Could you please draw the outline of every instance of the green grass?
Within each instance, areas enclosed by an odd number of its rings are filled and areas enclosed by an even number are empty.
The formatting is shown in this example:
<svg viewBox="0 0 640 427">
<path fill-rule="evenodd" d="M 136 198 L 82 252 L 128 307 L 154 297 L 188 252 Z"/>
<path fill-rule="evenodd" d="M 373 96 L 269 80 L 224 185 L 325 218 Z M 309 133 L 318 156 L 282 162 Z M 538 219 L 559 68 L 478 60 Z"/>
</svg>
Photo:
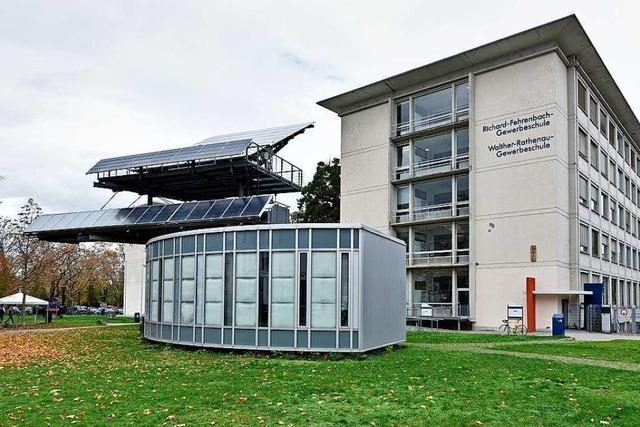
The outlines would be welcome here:
<svg viewBox="0 0 640 427">
<path fill-rule="evenodd" d="M 107 323 L 133 323 L 133 317 L 118 316 L 114 319 L 108 319 L 103 315 L 66 315 L 62 317 L 54 317 L 52 324 L 45 324 L 42 315 L 38 317 L 37 322 L 34 322 L 34 315 L 25 316 L 25 328 L 65 328 L 72 327 L 97 326 L 99 321 L 102 320 Z M 14 316 L 16 323 L 20 323 L 20 318 L 18 314 L 17 316 Z"/>
<path fill-rule="evenodd" d="M 614 341 L 594 342 L 579 341 L 566 343 L 547 343 L 534 346 L 522 346 L 514 345 L 500 346 L 500 350 L 505 350 L 541 354 L 550 354 L 600 360 L 605 360 L 632 363 L 640 363 L 640 341 L 634 340 L 612 340 Z"/>
<path fill-rule="evenodd" d="M 254 425 L 347 424 L 464 426 L 469 425 L 600 425 L 601 420 L 616 425 L 636 425 L 640 415 L 640 384 L 637 373 L 505 356 L 414 346 L 401 347 L 364 356 L 332 357 L 243 353 L 182 349 L 139 341 L 136 327 L 98 328 L 40 334 L 0 334 L 0 348 L 11 348 L 16 335 L 28 335 L 32 346 L 55 347 L 62 353 L 76 355 L 72 359 L 45 357 L 22 366 L 5 366 L 0 372 L 2 395 L 0 402 L 0 425 L 105 425 Z M 410 333 L 411 341 L 427 336 Z"/>
<path fill-rule="evenodd" d="M 491 343 L 512 342 L 556 339 L 557 337 L 548 336 L 530 335 L 521 336 L 517 335 L 513 335 L 503 336 L 498 334 L 486 333 L 450 332 L 433 332 L 411 331 L 407 333 L 407 342 L 414 343 L 431 343 L 435 344 L 450 343 Z"/>
</svg>

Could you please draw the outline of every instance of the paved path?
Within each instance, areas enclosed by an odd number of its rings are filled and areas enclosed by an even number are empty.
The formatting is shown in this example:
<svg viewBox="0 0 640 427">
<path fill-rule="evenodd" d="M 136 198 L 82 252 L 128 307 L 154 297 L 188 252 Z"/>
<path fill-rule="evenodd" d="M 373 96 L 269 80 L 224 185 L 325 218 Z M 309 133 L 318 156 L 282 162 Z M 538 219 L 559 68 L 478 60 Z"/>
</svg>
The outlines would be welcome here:
<svg viewBox="0 0 640 427">
<path fill-rule="evenodd" d="M 517 342 L 491 343 L 408 343 L 404 344 L 413 347 L 429 348 L 441 350 L 460 351 L 485 354 L 492 354 L 525 358 L 530 359 L 544 360 L 577 365 L 592 366 L 636 372 L 640 372 L 640 364 L 583 358 L 558 355 L 521 352 L 502 350 L 498 348 L 502 346 L 517 345 L 561 344 L 564 343 L 576 342 L 572 339 L 568 338 L 553 341 L 541 340 Z"/>
</svg>

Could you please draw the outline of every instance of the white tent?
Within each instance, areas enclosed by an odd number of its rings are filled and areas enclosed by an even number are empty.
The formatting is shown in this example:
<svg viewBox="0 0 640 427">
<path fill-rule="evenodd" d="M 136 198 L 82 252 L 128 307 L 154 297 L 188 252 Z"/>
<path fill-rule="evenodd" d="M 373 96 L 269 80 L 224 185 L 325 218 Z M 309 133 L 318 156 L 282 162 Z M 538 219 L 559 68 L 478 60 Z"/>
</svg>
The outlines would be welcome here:
<svg viewBox="0 0 640 427">
<path fill-rule="evenodd" d="M 17 305 L 21 305 L 23 301 L 23 293 L 19 292 L 2 298 L 0 298 L 0 305 L 9 305 L 13 306 Z M 26 295 L 25 305 L 48 305 L 48 302 L 44 300 L 28 295 Z"/>
</svg>

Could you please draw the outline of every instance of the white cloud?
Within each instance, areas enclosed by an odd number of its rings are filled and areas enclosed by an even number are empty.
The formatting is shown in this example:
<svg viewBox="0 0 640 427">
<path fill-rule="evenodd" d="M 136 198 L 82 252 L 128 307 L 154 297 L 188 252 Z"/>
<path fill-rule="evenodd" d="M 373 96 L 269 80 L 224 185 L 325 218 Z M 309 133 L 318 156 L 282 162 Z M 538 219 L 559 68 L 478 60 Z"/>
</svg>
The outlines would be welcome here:
<svg viewBox="0 0 640 427">
<path fill-rule="evenodd" d="M 12 214 L 29 196 L 34 198 L 49 212 L 99 208 L 111 195 L 106 190 L 94 189 L 84 172 L 99 158 L 188 145 L 212 135 L 315 120 L 316 128 L 295 139 L 281 154 L 302 168 L 309 179 L 317 162 L 339 155 L 339 118 L 315 104 L 318 100 L 566 15 L 575 11 L 631 104 L 637 108 L 640 98 L 636 74 L 640 60 L 631 53 L 640 34 L 635 18 L 638 12 L 636 2 L 614 2 L 603 8 L 601 2 L 519 2 L 509 1 L 442 3 L 411 1 L 302 1 L 189 1 L 173 2 L 117 1 L 106 2 L 37 1 L 0 3 L 0 58 L 0 175 L 7 177 L 0 185 L 0 214 Z M 128 204 L 136 197 L 118 196 L 118 204 Z M 294 205 L 295 195 L 283 195 L 279 199 Z"/>
</svg>

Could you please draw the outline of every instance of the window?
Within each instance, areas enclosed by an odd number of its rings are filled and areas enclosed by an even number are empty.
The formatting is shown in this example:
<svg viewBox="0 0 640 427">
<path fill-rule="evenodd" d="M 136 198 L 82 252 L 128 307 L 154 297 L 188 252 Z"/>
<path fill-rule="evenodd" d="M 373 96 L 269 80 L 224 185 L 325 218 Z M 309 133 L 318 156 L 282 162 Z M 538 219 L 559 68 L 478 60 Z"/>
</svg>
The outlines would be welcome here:
<svg viewBox="0 0 640 427">
<path fill-rule="evenodd" d="M 224 316 L 223 322 L 224 326 L 232 326 L 233 304 L 233 277 L 234 257 L 234 253 L 226 253 L 224 256 L 224 288 L 223 292 L 224 300 Z"/>
<path fill-rule="evenodd" d="M 340 321 L 340 326 L 345 327 L 349 326 L 349 276 L 350 272 L 349 265 L 349 253 L 341 253 L 341 257 L 340 284 L 340 302 L 341 306 Z"/>
<path fill-rule="evenodd" d="M 205 324 L 212 325 L 221 326 L 223 321 L 223 312 L 222 308 L 223 304 L 223 255 L 219 254 L 211 254 L 206 256 L 205 263 Z"/>
<path fill-rule="evenodd" d="M 622 205 L 618 205 L 618 225 L 619 227 L 624 229 L 625 223 L 624 213 L 624 209 Z"/>
<path fill-rule="evenodd" d="M 631 215 L 629 211 L 627 210 L 625 210 L 625 228 L 626 232 L 631 233 Z"/>
<path fill-rule="evenodd" d="M 601 149 L 600 154 L 600 163 L 599 161 L 601 175 L 606 179 L 607 177 L 608 179 L 608 166 L 609 164 L 607 155 L 605 151 Z"/>
<path fill-rule="evenodd" d="M 611 198 L 610 201 L 610 212 L 609 219 L 610 219 L 612 223 L 617 225 L 617 211 L 616 213 L 617 208 L 617 204 L 615 200 L 616 199 Z"/>
<path fill-rule="evenodd" d="M 615 148 L 616 145 L 615 141 L 616 129 L 613 123 L 613 121 L 609 121 L 609 131 L 608 138 L 611 145 Z"/>
<path fill-rule="evenodd" d="M 452 86 L 448 86 L 438 89 L 413 99 L 413 130 L 416 131 L 446 124 L 451 123 L 452 119 Z"/>
<path fill-rule="evenodd" d="M 624 143 L 624 157 L 627 164 L 631 163 L 630 162 L 630 146 L 627 140 L 625 138 Z"/>
<path fill-rule="evenodd" d="M 616 183 L 616 169 L 615 165 L 614 160 L 609 160 L 609 165 L 608 170 L 609 180 L 615 187 Z"/>
<path fill-rule="evenodd" d="M 336 328 L 336 280 L 337 276 L 336 259 L 337 254 L 334 252 L 313 252 L 311 256 L 312 260 L 311 267 L 311 327 L 316 328 Z"/>
<path fill-rule="evenodd" d="M 181 260 L 180 277 L 181 275 L 180 294 L 180 321 L 184 324 L 193 324 L 194 322 L 196 281 L 195 278 L 196 269 L 195 256 L 183 256 Z"/>
<path fill-rule="evenodd" d="M 578 142 L 579 154 L 586 159 L 588 158 L 588 152 L 587 133 L 581 128 L 579 128 L 578 137 Z"/>
<path fill-rule="evenodd" d="M 414 303 L 421 303 L 450 304 L 452 301 L 452 274 L 451 270 L 424 270 L 416 273 L 414 277 Z"/>
<path fill-rule="evenodd" d="M 600 235 L 598 230 L 592 228 L 591 233 L 591 255 L 594 257 L 599 257 L 600 243 L 599 239 Z"/>
<path fill-rule="evenodd" d="M 455 178 L 456 188 L 456 203 L 457 215 L 469 215 L 469 175 L 459 175 Z"/>
<path fill-rule="evenodd" d="M 591 96 L 589 98 L 590 105 L 589 110 L 589 116 L 591 121 L 594 125 L 598 126 L 598 109 L 596 100 Z"/>
<path fill-rule="evenodd" d="M 299 264 L 300 262 L 299 271 L 299 326 L 307 326 L 307 268 L 308 268 L 307 264 L 308 254 L 306 253 L 299 253 Z"/>
<path fill-rule="evenodd" d="M 613 264 L 618 262 L 617 251 L 617 242 L 615 239 L 611 238 L 610 249 L 610 260 Z"/>
<path fill-rule="evenodd" d="M 587 225 L 581 223 L 580 226 L 579 242 L 580 244 L 580 252 L 584 253 L 588 253 L 589 247 L 589 229 Z"/>
<path fill-rule="evenodd" d="M 409 132 L 410 128 L 409 117 L 410 119 L 409 104 L 409 100 L 401 102 L 396 105 L 396 136 L 404 135 Z"/>
<path fill-rule="evenodd" d="M 631 268 L 632 268 L 632 255 L 631 248 L 630 246 L 626 246 L 626 267 Z"/>
<path fill-rule="evenodd" d="M 258 312 L 258 326 L 263 327 L 268 326 L 269 300 L 269 252 L 259 252 L 259 294 L 258 299 L 259 303 Z"/>
<path fill-rule="evenodd" d="M 624 144 L 622 134 L 619 132 L 616 133 L 617 145 L 617 151 L 620 155 L 624 157 Z"/>
<path fill-rule="evenodd" d="M 622 192 L 624 193 L 624 174 L 622 170 L 623 169 L 618 168 L 618 189 Z"/>
<path fill-rule="evenodd" d="M 257 253 L 251 252 L 249 253 L 238 253 L 236 257 L 235 284 L 235 325 L 242 327 L 256 327 L 256 309 L 257 297 L 256 293 L 257 287 L 257 272 L 258 264 Z"/>
<path fill-rule="evenodd" d="M 590 162 L 593 168 L 594 167 L 597 171 L 599 167 L 599 151 L 597 142 L 592 139 L 590 145 L 591 145 L 590 156 Z"/>
<path fill-rule="evenodd" d="M 586 88 L 584 84 L 583 85 L 581 81 L 578 81 L 578 105 L 582 111 L 586 113 L 587 112 L 586 105 Z"/>
<path fill-rule="evenodd" d="M 609 237 L 603 234 L 602 236 L 601 247 L 601 257 L 604 261 L 609 259 Z"/>
<path fill-rule="evenodd" d="M 397 163 L 396 175 L 396 179 L 404 179 L 409 177 L 409 172 L 410 150 L 410 146 L 408 144 L 396 147 Z"/>
<path fill-rule="evenodd" d="M 295 267 L 295 257 L 294 252 L 272 252 L 271 273 L 271 327 L 293 327 L 294 323 Z"/>
<path fill-rule="evenodd" d="M 457 161 L 456 168 L 463 168 L 469 166 L 469 132 L 468 128 L 463 128 L 455 131 L 455 135 L 456 157 Z"/>
<path fill-rule="evenodd" d="M 409 221 L 409 204 L 410 190 L 408 186 L 397 188 L 396 194 L 397 200 L 397 206 L 396 221 L 398 222 Z"/>
<path fill-rule="evenodd" d="M 452 132 L 446 132 L 444 133 L 435 135 L 424 138 L 416 139 L 413 144 L 413 167 L 414 175 L 418 176 L 423 175 L 427 172 L 445 171 L 451 169 L 452 149 Z"/>
<path fill-rule="evenodd" d="M 637 172 L 636 158 L 636 154 L 635 150 L 632 149 L 631 151 L 630 164 L 634 172 Z"/>
<path fill-rule="evenodd" d="M 456 223 L 456 243 L 458 252 L 456 262 L 468 261 L 469 237 L 469 224 L 465 222 L 466 223 Z M 459 258 L 461 257 L 465 257 L 465 259 Z"/>
<path fill-rule="evenodd" d="M 162 297 L 163 301 L 162 322 L 173 322 L 173 310 L 174 288 L 174 262 L 173 258 L 166 258 L 163 263 L 163 282 Z"/>
<path fill-rule="evenodd" d="M 618 287 L 618 283 L 617 279 L 611 279 L 611 304 L 616 305 L 618 304 L 618 291 L 617 293 Z"/>
<path fill-rule="evenodd" d="M 609 279 L 608 277 L 604 277 L 602 278 L 603 288 L 603 298 L 602 303 L 603 305 L 607 305 L 609 304 L 610 286 Z"/>
<path fill-rule="evenodd" d="M 624 243 L 620 242 L 619 243 L 619 264 L 621 265 L 625 265 L 626 260 L 625 259 L 625 247 Z"/>
<path fill-rule="evenodd" d="M 413 203 L 414 209 L 414 219 L 416 220 L 451 216 L 452 190 L 452 185 L 451 178 L 447 177 L 418 183 L 414 185 Z"/>
<path fill-rule="evenodd" d="M 598 188 L 592 184 L 591 187 L 590 199 L 591 201 L 591 208 L 593 212 L 599 213 L 600 211 L 599 201 L 600 193 Z"/>
<path fill-rule="evenodd" d="M 637 193 L 637 189 L 635 183 L 631 183 L 631 199 L 634 204 L 637 204 L 637 199 L 636 197 Z"/>
<path fill-rule="evenodd" d="M 419 254 L 419 257 L 423 258 L 425 263 L 432 261 L 441 261 L 443 257 L 449 257 L 452 249 L 452 224 L 448 223 L 439 223 L 435 224 L 430 224 L 414 226 L 414 238 L 413 247 L 414 253 Z M 435 258 L 432 260 L 427 258 Z"/>
<path fill-rule="evenodd" d="M 159 274 L 159 260 L 155 260 L 151 262 L 151 272 L 150 276 L 151 282 L 151 298 L 150 317 L 152 321 L 159 321 L 158 316 L 159 296 L 160 292 L 159 285 L 160 287 Z"/>
<path fill-rule="evenodd" d="M 603 192 L 602 191 L 600 195 L 601 209 L 601 215 L 602 215 L 604 219 L 609 219 L 610 208 L 609 207 L 609 198 L 607 194 Z"/>
<path fill-rule="evenodd" d="M 455 85 L 455 100 L 456 116 L 457 120 L 465 119 L 468 118 L 469 106 L 469 86 L 468 81 L 464 81 Z"/>
<path fill-rule="evenodd" d="M 410 232 L 408 227 L 404 227 L 400 228 L 396 228 L 396 237 L 401 240 L 405 242 L 406 247 L 406 251 L 409 252 L 410 251 L 410 247 L 409 243 L 410 239 Z"/>
<path fill-rule="evenodd" d="M 608 122 L 608 117 L 606 113 L 602 110 L 600 110 L 600 131 L 605 137 L 607 136 Z"/>
<path fill-rule="evenodd" d="M 630 193 L 631 189 L 630 184 L 630 180 L 629 176 L 625 176 L 625 181 L 624 192 L 627 197 L 630 198 Z"/>
<path fill-rule="evenodd" d="M 579 202 L 584 205 L 587 206 L 588 194 L 588 182 L 586 178 L 581 175 L 579 175 L 579 181 L 578 186 L 579 192 Z"/>
</svg>

